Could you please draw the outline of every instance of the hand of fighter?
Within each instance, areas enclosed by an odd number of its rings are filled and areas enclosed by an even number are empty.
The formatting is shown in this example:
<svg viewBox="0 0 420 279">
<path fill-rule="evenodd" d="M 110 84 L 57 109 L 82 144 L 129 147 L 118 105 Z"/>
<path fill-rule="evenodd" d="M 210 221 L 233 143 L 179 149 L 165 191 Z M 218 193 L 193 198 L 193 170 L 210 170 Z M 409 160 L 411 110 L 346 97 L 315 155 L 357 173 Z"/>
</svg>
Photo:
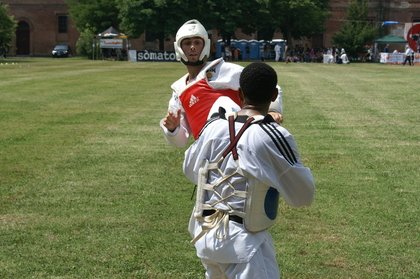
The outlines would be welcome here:
<svg viewBox="0 0 420 279">
<path fill-rule="evenodd" d="M 281 124 L 283 121 L 283 117 L 281 113 L 277 112 L 268 112 L 278 124 Z"/>
<path fill-rule="evenodd" d="M 175 130 L 180 124 L 180 115 L 181 111 L 179 109 L 176 113 L 176 114 L 172 112 L 168 112 L 164 119 L 163 120 L 163 125 L 171 132 L 175 131 Z"/>
</svg>

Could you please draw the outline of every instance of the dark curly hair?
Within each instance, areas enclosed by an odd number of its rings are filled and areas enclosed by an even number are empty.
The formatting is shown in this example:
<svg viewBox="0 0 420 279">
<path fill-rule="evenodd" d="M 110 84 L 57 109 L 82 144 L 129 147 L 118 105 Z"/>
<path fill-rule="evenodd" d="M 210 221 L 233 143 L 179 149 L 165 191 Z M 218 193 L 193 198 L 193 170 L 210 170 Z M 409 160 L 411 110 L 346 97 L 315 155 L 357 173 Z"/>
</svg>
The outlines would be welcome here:
<svg viewBox="0 0 420 279">
<path fill-rule="evenodd" d="M 262 104 L 267 103 L 271 101 L 273 91 L 276 90 L 277 80 L 277 75 L 275 71 L 272 67 L 267 64 L 260 62 L 256 62 L 250 64 L 244 68 L 240 76 L 240 87 L 243 93 L 246 102 L 253 104 Z"/>
</svg>

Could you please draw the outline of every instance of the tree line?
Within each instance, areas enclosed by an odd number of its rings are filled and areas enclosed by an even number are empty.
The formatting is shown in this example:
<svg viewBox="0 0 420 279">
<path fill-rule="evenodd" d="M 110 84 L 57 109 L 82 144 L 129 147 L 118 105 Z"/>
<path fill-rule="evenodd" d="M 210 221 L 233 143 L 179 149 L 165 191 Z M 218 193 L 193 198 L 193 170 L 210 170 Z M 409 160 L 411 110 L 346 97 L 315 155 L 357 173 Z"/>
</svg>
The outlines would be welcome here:
<svg viewBox="0 0 420 279">
<path fill-rule="evenodd" d="M 88 53 L 91 48 L 91 38 L 112 25 L 130 37 L 135 38 L 146 32 L 148 40 L 159 40 L 159 49 L 164 51 L 164 41 L 174 35 L 179 27 L 187 20 L 194 18 L 200 20 L 207 29 L 217 30 L 225 42 L 229 42 L 237 29 L 241 29 L 245 34 L 256 34 L 258 40 L 271 40 L 275 32 L 281 32 L 287 41 L 291 42 L 295 39 L 307 38 L 323 32 L 325 27 L 325 22 L 329 15 L 329 0 L 205 0 L 199 1 L 190 0 L 67 0 L 70 15 L 80 33 L 80 40 L 86 42 L 85 48 Z M 368 20 L 368 11 L 367 0 L 351 0 L 348 10 L 347 18 L 339 31 L 333 37 L 333 43 L 337 46 L 345 48 L 351 57 L 363 50 L 364 45 L 372 41 L 378 33 L 378 28 Z M 16 23 L 13 17 L 8 15 L 7 6 L 0 2 L 0 52 L 9 49 L 16 28 Z"/>
<path fill-rule="evenodd" d="M 91 32 L 99 33 L 112 25 L 130 37 L 135 38 L 146 32 L 149 40 L 159 40 L 159 47 L 163 50 L 164 41 L 176 32 L 179 27 L 188 19 L 196 18 L 208 29 L 217 29 L 224 41 L 229 41 L 237 29 L 241 29 L 246 34 L 256 33 L 259 40 L 271 40 L 275 32 L 280 31 L 288 41 L 318 34 L 324 32 L 324 23 L 328 15 L 328 0 L 244 0 L 240 1 L 234 0 L 208 0 L 198 1 L 186 0 L 182 1 L 178 0 L 68 0 L 70 13 L 80 33 L 87 29 Z"/>
</svg>

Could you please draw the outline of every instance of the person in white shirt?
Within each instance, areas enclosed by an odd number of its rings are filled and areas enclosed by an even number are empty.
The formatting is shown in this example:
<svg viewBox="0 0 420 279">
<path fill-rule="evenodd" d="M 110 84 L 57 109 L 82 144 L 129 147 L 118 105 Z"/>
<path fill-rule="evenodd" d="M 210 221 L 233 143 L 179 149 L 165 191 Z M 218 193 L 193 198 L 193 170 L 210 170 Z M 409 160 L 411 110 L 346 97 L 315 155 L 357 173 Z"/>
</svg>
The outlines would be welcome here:
<svg viewBox="0 0 420 279">
<path fill-rule="evenodd" d="M 405 59 L 403 63 L 404 66 L 407 62 L 408 62 L 410 66 L 413 65 L 414 65 L 414 59 L 411 58 L 414 58 L 414 52 L 409 45 L 406 46 L 405 55 Z"/>
<path fill-rule="evenodd" d="M 340 57 L 341 61 L 343 64 L 347 64 L 350 63 L 350 62 L 346 53 L 344 50 L 345 49 L 342 49 Z"/>
<path fill-rule="evenodd" d="M 193 184 L 197 185 L 196 194 L 196 203 L 190 219 L 189 230 L 198 255 L 205 269 L 205 278 L 270 279 L 280 278 L 280 272 L 272 239 L 267 229 L 275 223 L 278 210 L 279 196 L 292 206 L 297 207 L 310 205 L 314 198 L 315 186 L 311 171 L 303 165 L 295 140 L 288 130 L 276 123 L 268 113 L 270 102 L 277 98 L 277 75 L 273 68 L 263 62 L 255 62 L 245 67 L 240 76 L 240 87 L 243 94 L 244 103 L 242 109 L 238 112 L 225 113 L 224 109 L 220 107 L 219 114 L 209 120 L 198 139 L 186 150 L 183 168 L 185 174 Z"/>
<path fill-rule="evenodd" d="M 275 54 L 275 61 L 278 62 L 280 61 L 281 53 L 281 48 L 280 44 L 276 44 L 274 48 Z"/>
</svg>

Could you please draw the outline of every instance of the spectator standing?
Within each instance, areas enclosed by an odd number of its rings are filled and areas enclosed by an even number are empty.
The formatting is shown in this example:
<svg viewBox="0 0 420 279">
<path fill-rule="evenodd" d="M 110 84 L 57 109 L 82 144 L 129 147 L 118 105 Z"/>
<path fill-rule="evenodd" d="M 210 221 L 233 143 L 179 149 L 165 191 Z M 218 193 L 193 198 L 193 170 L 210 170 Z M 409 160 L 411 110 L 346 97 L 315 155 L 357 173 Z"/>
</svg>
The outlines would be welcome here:
<svg viewBox="0 0 420 279">
<path fill-rule="evenodd" d="M 408 62 L 410 66 L 414 65 L 414 52 L 409 45 L 406 46 L 405 55 L 405 61 L 404 59 L 403 65 L 404 65 Z"/>
<path fill-rule="evenodd" d="M 281 53 L 281 48 L 280 44 L 276 44 L 274 48 L 275 54 L 275 61 L 278 62 L 280 61 Z"/>
<path fill-rule="evenodd" d="M 231 45 L 226 45 L 225 48 L 225 60 L 227 61 L 231 61 L 232 59 L 232 50 L 230 46 Z"/>
</svg>

